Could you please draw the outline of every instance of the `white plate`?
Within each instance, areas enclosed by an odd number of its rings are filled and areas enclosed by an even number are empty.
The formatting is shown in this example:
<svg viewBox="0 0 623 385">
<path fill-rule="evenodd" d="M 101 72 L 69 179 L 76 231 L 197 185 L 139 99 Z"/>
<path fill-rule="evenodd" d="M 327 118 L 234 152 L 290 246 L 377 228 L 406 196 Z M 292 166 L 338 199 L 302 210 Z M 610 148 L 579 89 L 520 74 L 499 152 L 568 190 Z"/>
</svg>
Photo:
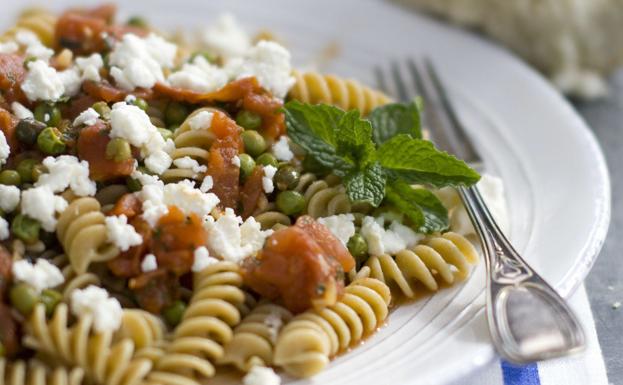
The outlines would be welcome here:
<svg viewBox="0 0 623 385">
<path fill-rule="evenodd" d="M 123 15 L 144 13 L 157 27 L 195 27 L 207 22 L 224 10 L 232 11 L 253 31 L 264 27 L 274 31 L 290 48 L 298 65 L 306 65 L 331 43 L 338 43 L 342 53 L 324 69 L 372 83 L 372 67 L 389 61 L 425 53 L 433 58 L 451 87 L 462 117 L 476 138 L 489 167 L 504 178 L 511 215 L 511 238 L 530 263 L 564 295 L 569 295 L 587 274 L 597 255 L 606 234 L 610 212 L 610 186 L 605 161 L 592 133 L 570 105 L 537 74 L 505 51 L 472 35 L 380 1 L 299 1 L 275 0 L 262 2 L 181 0 L 136 0 L 122 4 Z M 440 292 L 429 299 L 399 308 L 391 314 L 387 326 L 361 346 L 335 360 L 327 370 L 311 380 L 292 382 L 298 384 L 444 384 L 463 376 L 490 361 L 495 356 L 489 340 L 483 308 L 484 265 L 480 264 L 469 281 L 458 287 Z M 0 26 L 6 26 L 26 1 L 4 3 Z M 69 3 L 80 3 L 54 0 L 54 9 L 61 9 Z"/>
</svg>

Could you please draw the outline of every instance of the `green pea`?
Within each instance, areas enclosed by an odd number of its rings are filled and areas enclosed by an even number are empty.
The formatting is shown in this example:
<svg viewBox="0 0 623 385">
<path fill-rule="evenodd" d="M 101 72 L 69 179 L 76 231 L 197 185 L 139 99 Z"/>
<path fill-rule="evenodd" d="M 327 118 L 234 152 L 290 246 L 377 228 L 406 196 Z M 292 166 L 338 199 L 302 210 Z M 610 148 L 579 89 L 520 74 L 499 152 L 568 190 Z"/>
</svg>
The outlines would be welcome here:
<svg viewBox="0 0 623 385">
<path fill-rule="evenodd" d="M 132 104 L 136 106 L 145 111 L 148 107 L 148 104 L 144 99 L 140 98 L 133 98 L 130 102 L 130 104 Z"/>
<path fill-rule="evenodd" d="M 300 174 L 292 165 L 287 164 L 280 167 L 276 173 L 273 180 L 278 189 L 283 191 L 287 190 L 292 189 L 298 185 L 300 178 Z"/>
<path fill-rule="evenodd" d="M 261 127 L 262 121 L 261 116 L 256 113 L 246 110 L 242 110 L 237 113 L 236 118 L 237 124 L 245 129 L 250 130 L 255 130 Z"/>
<path fill-rule="evenodd" d="M 239 154 L 240 164 L 240 176 L 243 181 L 252 173 L 256 165 L 254 160 L 250 155 L 246 154 Z"/>
<path fill-rule="evenodd" d="M 50 289 L 46 289 L 41 292 L 40 300 L 45 306 L 47 315 L 50 316 L 52 315 L 56 307 L 61 301 L 63 297 L 61 293 L 55 290 Z"/>
<path fill-rule="evenodd" d="M 141 190 L 142 188 L 142 184 L 137 179 L 131 178 L 127 178 L 126 180 L 126 184 L 128 188 L 131 192 L 136 192 Z"/>
<path fill-rule="evenodd" d="M 106 102 L 102 101 L 93 104 L 92 107 L 102 118 L 107 120 L 110 119 L 111 108 L 110 108 Z"/>
<path fill-rule="evenodd" d="M 148 28 L 148 24 L 145 19 L 139 16 L 133 16 L 128 19 L 127 24 L 129 26 L 131 26 L 141 28 Z"/>
<path fill-rule="evenodd" d="M 57 128 L 53 127 L 47 127 L 38 135 L 37 140 L 37 145 L 39 150 L 47 154 L 54 155 L 59 154 L 65 151 L 66 147 L 65 143 L 61 139 L 62 134 Z"/>
<path fill-rule="evenodd" d="M 186 305 L 183 301 L 177 300 L 163 310 L 163 316 L 165 320 L 170 326 L 174 326 L 178 325 L 181 321 L 183 316 L 186 309 Z"/>
<path fill-rule="evenodd" d="M 106 145 L 106 159 L 112 160 L 116 162 L 120 162 L 125 161 L 132 158 L 132 151 L 129 143 L 125 139 L 119 138 L 114 138 Z"/>
<path fill-rule="evenodd" d="M 299 193 L 295 191 L 282 191 L 277 195 L 276 204 L 278 209 L 282 212 L 287 215 L 293 215 L 297 214 L 301 212 L 305 209 L 305 200 L 303 196 Z"/>
<path fill-rule="evenodd" d="M 265 153 L 256 158 L 256 163 L 265 166 L 271 165 L 272 166 L 277 167 L 279 163 L 276 158 L 272 154 L 268 153 Z"/>
<path fill-rule="evenodd" d="M 13 170 L 3 170 L 5 171 L 0 172 L 0 184 L 9 185 L 13 185 L 17 186 L 21 184 L 21 179 L 20 175 L 17 171 Z"/>
<path fill-rule="evenodd" d="M 244 144 L 245 152 L 254 157 L 261 155 L 267 149 L 267 144 L 265 140 L 257 131 L 251 130 L 247 130 L 242 133 L 241 136 Z"/>
<path fill-rule="evenodd" d="M 206 51 L 200 51 L 202 52 L 197 52 L 193 53 L 189 59 L 189 62 L 194 62 L 195 58 L 200 56 L 206 59 L 209 63 L 213 63 L 216 62 L 216 57 L 212 54 Z"/>
<path fill-rule="evenodd" d="M 173 139 L 173 131 L 165 128 L 158 128 L 158 130 L 165 141 L 169 139 Z"/>
<path fill-rule="evenodd" d="M 19 174 L 22 182 L 25 183 L 29 183 L 33 182 L 33 170 L 34 166 L 38 163 L 35 159 L 24 159 L 17 165 L 16 170 Z"/>
<path fill-rule="evenodd" d="M 17 138 L 21 143 L 31 146 L 35 144 L 38 136 L 40 132 L 46 128 L 45 124 L 30 118 L 26 118 L 28 119 L 23 119 L 18 122 L 15 133 Z"/>
<path fill-rule="evenodd" d="M 347 243 L 347 247 L 352 256 L 355 258 L 358 263 L 363 263 L 367 255 L 368 251 L 368 246 L 365 238 L 358 233 L 356 233 L 351 237 Z"/>
<path fill-rule="evenodd" d="M 11 226 L 11 231 L 13 235 L 28 244 L 31 244 L 35 242 L 39 239 L 40 226 L 39 222 L 24 215 L 18 214 L 13 218 Z"/>
<path fill-rule="evenodd" d="M 174 102 L 170 102 L 165 111 L 165 118 L 168 125 L 180 125 L 186 118 L 188 114 L 188 110 L 187 107 L 180 103 Z"/>
<path fill-rule="evenodd" d="M 31 286 L 24 283 L 20 283 L 13 286 L 10 291 L 9 296 L 13 307 L 18 310 L 21 314 L 25 315 L 29 315 L 39 300 L 37 291 Z"/>
<path fill-rule="evenodd" d="M 34 166 L 32 170 L 32 180 L 33 182 L 37 182 L 39 178 L 42 174 L 46 173 L 46 168 L 42 164 L 38 164 Z"/>
<path fill-rule="evenodd" d="M 41 103 L 37 105 L 34 111 L 34 116 L 36 120 L 45 124 L 48 126 L 55 127 L 60 123 L 61 119 L 61 113 L 59 108 L 52 104 L 46 103 Z"/>
</svg>

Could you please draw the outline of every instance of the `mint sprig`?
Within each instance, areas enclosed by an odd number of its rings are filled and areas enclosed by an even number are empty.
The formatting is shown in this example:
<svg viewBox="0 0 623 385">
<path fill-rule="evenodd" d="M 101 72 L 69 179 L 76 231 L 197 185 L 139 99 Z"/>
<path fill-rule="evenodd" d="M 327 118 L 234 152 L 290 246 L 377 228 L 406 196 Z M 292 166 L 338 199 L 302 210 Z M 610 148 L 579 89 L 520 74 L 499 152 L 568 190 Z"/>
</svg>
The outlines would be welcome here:
<svg viewBox="0 0 623 385">
<path fill-rule="evenodd" d="M 429 185 L 437 187 L 475 184 L 481 177 L 464 162 L 447 153 L 437 150 L 431 142 L 421 139 L 420 107 L 417 102 L 392 104 L 374 109 L 368 120 L 361 118 L 358 111 L 344 111 L 334 106 L 305 104 L 297 101 L 289 101 L 284 108 L 288 136 L 297 144 L 316 162 L 342 178 L 350 200 L 354 202 L 366 202 L 376 207 L 385 199 L 405 213 L 418 230 L 423 232 L 444 231 L 448 226 L 447 211 L 433 193 L 423 188 L 413 188 L 411 184 Z"/>
</svg>

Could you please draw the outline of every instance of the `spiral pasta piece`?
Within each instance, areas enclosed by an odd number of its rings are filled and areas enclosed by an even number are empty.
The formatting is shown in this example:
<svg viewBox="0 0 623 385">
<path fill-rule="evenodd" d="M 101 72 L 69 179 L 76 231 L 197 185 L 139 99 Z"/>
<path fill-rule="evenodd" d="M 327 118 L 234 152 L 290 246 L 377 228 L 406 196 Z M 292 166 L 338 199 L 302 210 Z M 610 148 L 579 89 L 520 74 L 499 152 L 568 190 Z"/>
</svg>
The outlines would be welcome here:
<svg viewBox="0 0 623 385">
<path fill-rule="evenodd" d="M 301 176 L 298 185 L 293 189 L 302 194 L 306 203 L 306 213 L 315 218 L 322 217 L 351 212 L 352 207 L 344 186 L 330 176 L 319 181 L 313 173 L 306 173 Z"/>
<path fill-rule="evenodd" d="M 43 44 L 51 48 L 54 44 L 55 29 L 57 20 L 57 16 L 44 9 L 38 8 L 30 8 L 21 13 L 13 27 L 6 31 L 0 35 L 0 41 L 6 41 L 14 38 L 17 33 L 24 30 L 33 32 Z"/>
<path fill-rule="evenodd" d="M 152 364 L 148 359 L 134 358 L 135 346 L 132 340 L 127 338 L 115 340 L 112 332 L 96 333 L 93 329 L 94 318 L 91 314 L 81 315 L 73 325 L 69 326 L 69 313 L 67 304 L 61 303 L 56 308 L 50 321 L 46 320 L 45 308 L 44 304 L 37 304 L 26 326 L 25 345 L 39 352 L 64 365 L 83 369 L 88 380 L 93 383 L 104 385 L 139 385 L 151 369 Z"/>
<path fill-rule="evenodd" d="M 293 318 L 280 332 L 275 348 L 274 363 L 290 374 L 297 377 L 309 377 L 321 371 L 328 364 L 331 357 L 340 352 L 345 350 L 366 336 L 374 332 L 388 315 L 388 308 L 391 301 L 390 288 L 384 283 L 374 278 L 363 278 L 353 282 L 346 287 L 344 295 L 335 305 L 319 309 L 311 309 Z"/>
<path fill-rule="evenodd" d="M 272 229 L 276 230 L 281 227 L 290 226 L 292 223 L 291 218 L 277 209 L 275 203 L 268 201 L 265 195 L 262 195 L 259 200 L 255 212 L 252 214 L 255 219 L 261 226 L 263 230 Z"/>
<path fill-rule="evenodd" d="M 190 123 L 191 119 L 200 113 L 206 111 L 213 112 L 218 111 L 214 108 L 208 107 L 204 107 L 193 111 L 179 127 L 175 130 L 173 138 L 176 147 L 170 154 L 173 160 L 179 159 L 187 156 L 195 160 L 201 165 L 208 166 L 209 150 L 216 137 L 208 128 L 192 129 Z M 164 180 L 194 179 L 199 180 L 203 180 L 203 175 L 200 175 L 190 169 L 180 168 L 173 166 L 161 175 Z"/>
<path fill-rule="evenodd" d="M 363 85 L 357 81 L 350 79 L 345 79 L 332 75 L 325 75 L 315 72 L 308 72 L 304 73 L 294 70 L 292 74 L 296 81 L 289 93 L 289 98 L 306 103 L 317 104 L 321 103 L 333 105 L 345 110 L 358 109 L 362 115 L 366 115 L 373 109 L 377 107 L 391 102 L 390 98 L 382 92 L 375 90 Z"/>
<path fill-rule="evenodd" d="M 79 368 L 68 369 L 63 367 L 59 367 L 51 369 L 42 363 L 34 360 L 27 362 L 21 360 L 10 362 L 3 358 L 0 358 L 0 385 L 77 385 L 86 384 L 84 377 L 84 371 Z"/>
<path fill-rule="evenodd" d="M 288 310 L 278 305 L 270 303 L 265 303 L 257 307 L 247 316 L 242 321 L 234 330 L 234 334 L 232 339 L 225 347 L 224 355 L 220 361 L 221 364 L 232 364 L 242 371 L 248 372 L 253 366 L 268 366 L 273 364 L 273 351 L 278 333 L 284 323 L 288 322 L 292 316 Z"/>
<path fill-rule="evenodd" d="M 77 289 L 82 289 L 92 285 L 99 286 L 101 282 L 99 278 L 96 274 L 88 272 L 77 274 L 74 270 L 65 254 L 61 254 L 51 259 L 53 260 L 50 261 L 60 269 L 64 277 L 64 282 L 60 289 L 63 296 L 63 301 L 69 304 L 70 297 L 72 292 Z"/>
<path fill-rule="evenodd" d="M 409 298 L 415 297 L 414 283 L 421 283 L 427 290 L 436 291 L 440 288 L 438 281 L 442 281 L 448 285 L 467 277 L 471 270 L 470 266 L 478 261 L 478 253 L 472 244 L 460 234 L 452 232 L 447 232 L 440 236 L 431 237 L 422 244 L 416 246 L 412 249 L 406 249 L 399 252 L 393 257 L 387 254 L 370 257 L 358 277 L 369 276 L 380 280 L 388 284 L 395 284 L 402 294 Z"/>
<path fill-rule="evenodd" d="M 238 265 L 230 262 L 220 262 L 208 267 L 194 276 L 194 293 L 182 320 L 173 333 L 172 341 L 165 350 L 165 354 L 158 360 L 155 370 L 148 377 L 149 383 L 159 383 L 165 385 L 191 384 L 197 385 L 201 379 L 212 377 L 215 373 L 214 363 L 221 359 L 224 354 L 224 346 L 231 341 L 233 334 L 232 328 L 240 322 L 240 309 L 245 305 L 246 295 L 240 288 L 242 284 L 242 277 Z"/>
<path fill-rule="evenodd" d="M 87 197 L 74 200 L 60 216 L 57 227 L 57 236 L 67 255 L 73 270 L 79 275 L 85 273 L 91 263 L 108 261 L 116 257 L 119 253 L 119 249 L 108 241 L 104 215 L 101 211 L 101 207 L 98 201 L 93 198 Z"/>
</svg>

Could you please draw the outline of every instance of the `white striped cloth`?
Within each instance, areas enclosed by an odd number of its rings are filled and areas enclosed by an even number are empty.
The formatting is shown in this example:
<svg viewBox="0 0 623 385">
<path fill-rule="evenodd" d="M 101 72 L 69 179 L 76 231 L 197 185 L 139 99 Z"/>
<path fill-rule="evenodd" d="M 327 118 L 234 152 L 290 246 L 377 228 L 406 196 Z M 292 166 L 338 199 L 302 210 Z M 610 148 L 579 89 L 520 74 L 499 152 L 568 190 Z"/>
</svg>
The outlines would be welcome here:
<svg viewBox="0 0 623 385">
<path fill-rule="evenodd" d="M 455 383 L 452 385 L 608 385 L 608 381 L 603 358 L 597 336 L 593 317 L 584 285 L 576 291 L 570 300 L 570 304 L 574 308 L 585 328 L 587 336 L 587 348 L 584 352 L 574 356 L 537 363 L 520 367 L 498 360 L 468 378 Z"/>
</svg>

